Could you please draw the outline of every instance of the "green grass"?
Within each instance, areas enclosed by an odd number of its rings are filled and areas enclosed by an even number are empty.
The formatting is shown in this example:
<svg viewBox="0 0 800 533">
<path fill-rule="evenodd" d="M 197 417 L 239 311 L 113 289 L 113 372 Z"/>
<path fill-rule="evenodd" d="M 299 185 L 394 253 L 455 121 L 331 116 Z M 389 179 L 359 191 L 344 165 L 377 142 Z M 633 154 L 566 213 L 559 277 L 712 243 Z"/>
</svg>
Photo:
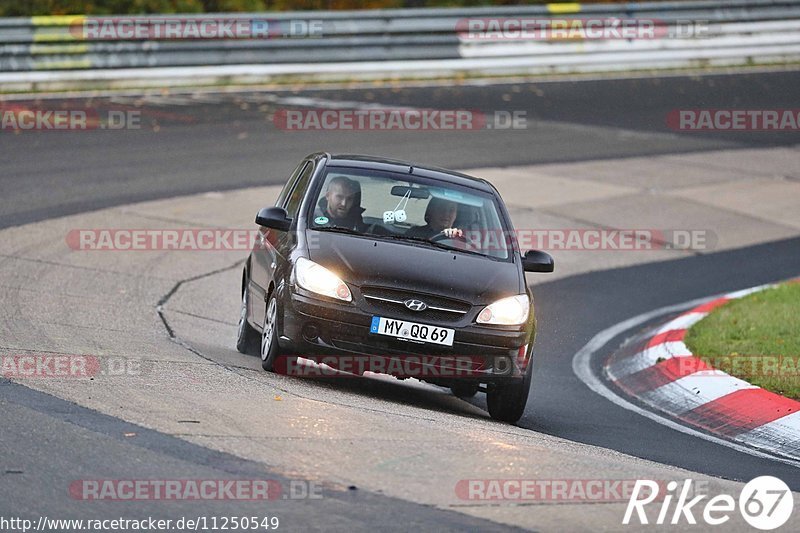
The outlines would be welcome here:
<svg viewBox="0 0 800 533">
<path fill-rule="evenodd" d="M 732 301 L 718 308 L 690 329 L 685 340 L 691 352 L 718 369 L 766 389 L 791 398 L 800 399 L 800 283 L 789 283 Z"/>
</svg>

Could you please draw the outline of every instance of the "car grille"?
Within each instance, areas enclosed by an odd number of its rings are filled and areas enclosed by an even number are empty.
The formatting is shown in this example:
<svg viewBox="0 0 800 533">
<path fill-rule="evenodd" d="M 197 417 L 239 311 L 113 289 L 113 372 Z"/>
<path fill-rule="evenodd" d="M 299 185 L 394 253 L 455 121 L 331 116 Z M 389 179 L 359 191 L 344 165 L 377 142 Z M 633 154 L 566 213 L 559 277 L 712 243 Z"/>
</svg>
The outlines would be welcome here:
<svg viewBox="0 0 800 533">
<path fill-rule="evenodd" d="M 471 309 L 471 305 L 464 301 L 427 294 L 381 287 L 365 286 L 360 289 L 366 301 L 376 313 L 390 313 L 393 317 L 402 318 L 414 321 L 457 322 Z M 416 299 L 425 302 L 428 308 L 423 311 L 413 311 L 407 308 L 403 302 L 409 299 Z"/>
</svg>

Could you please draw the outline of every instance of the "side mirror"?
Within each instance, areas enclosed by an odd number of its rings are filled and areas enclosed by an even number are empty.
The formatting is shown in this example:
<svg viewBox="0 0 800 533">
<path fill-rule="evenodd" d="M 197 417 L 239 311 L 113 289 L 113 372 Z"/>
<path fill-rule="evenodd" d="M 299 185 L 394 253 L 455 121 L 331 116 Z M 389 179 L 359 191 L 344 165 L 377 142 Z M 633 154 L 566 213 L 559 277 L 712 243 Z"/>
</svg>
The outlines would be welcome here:
<svg viewBox="0 0 800 533">
<path fill-rule="evenodd" d="M 538 272 L 545 273 L 554 271 L 554 260 L 549 254 L 538 250 L 529 250 L 523 258 L 522 262 L 524 271 L 529 272 Z"/>
<path fill-rule="evenodd" d="M 292 220 L 289 218 L 286 210 L 280 207 L 267 207 L 261 209 L 256 216 L 255 221 L 259 226 L 270 228 L 282 231 L 288 231 Z"/>
</svg>

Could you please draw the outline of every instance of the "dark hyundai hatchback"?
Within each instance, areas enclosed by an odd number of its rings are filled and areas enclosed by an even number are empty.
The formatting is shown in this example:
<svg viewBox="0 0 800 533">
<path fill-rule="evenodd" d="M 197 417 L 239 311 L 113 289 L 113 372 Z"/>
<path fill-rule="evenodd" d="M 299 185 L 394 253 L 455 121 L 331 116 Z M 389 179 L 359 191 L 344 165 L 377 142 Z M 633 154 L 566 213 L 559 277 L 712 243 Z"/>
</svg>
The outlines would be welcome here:
<svg viewBox="0 0 800 533">
<path fill-rule="evenodd" d="M 297 375 L 310 375 L 302 369 L 323 367 L 351 373 L 380 372 L 402 378 L 413 377 L 450 388 L 462 398 L 484 390 L 490 415 L 497 420 L 516 422 L 523 414 L 531 383 L 533 346 L 536 329 L 532 296 L 523 272 L 553 272 L 553 259 L 546 253 L 533 250 L 521 255 L 506 207 L 490 182 L 454 172 L 368 156 L 315 154 L 305 157 L 286 183 L 274 207 L 263 208 L 256 216 L 260 236 L 244 267 L 237 349 L 244 353 L 261 353 L 263 369 Z M 323 364 L 316 365 L 300 360 L 298 356 Z"/>
</svg>

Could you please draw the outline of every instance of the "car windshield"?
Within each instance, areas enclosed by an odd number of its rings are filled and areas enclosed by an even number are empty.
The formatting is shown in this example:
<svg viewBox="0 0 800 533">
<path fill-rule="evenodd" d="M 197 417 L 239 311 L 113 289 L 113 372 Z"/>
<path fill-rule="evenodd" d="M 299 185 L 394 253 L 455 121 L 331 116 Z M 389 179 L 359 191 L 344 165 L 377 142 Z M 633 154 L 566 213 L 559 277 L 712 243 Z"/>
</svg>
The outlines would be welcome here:
<svg viewBox="0 0 800 533">
<path fill-rule="evenodd" d="M 498 209 L 496 196 L 479 190 L 411 175 L 363 169 L 331 167 L 327 169 L 323 184 L 315 200 L 309 224 L 312 229 L 344 232 L 408 242 L 478 254 L 507 261 L 511 256 L 509 234 Z"/>
</svg>

